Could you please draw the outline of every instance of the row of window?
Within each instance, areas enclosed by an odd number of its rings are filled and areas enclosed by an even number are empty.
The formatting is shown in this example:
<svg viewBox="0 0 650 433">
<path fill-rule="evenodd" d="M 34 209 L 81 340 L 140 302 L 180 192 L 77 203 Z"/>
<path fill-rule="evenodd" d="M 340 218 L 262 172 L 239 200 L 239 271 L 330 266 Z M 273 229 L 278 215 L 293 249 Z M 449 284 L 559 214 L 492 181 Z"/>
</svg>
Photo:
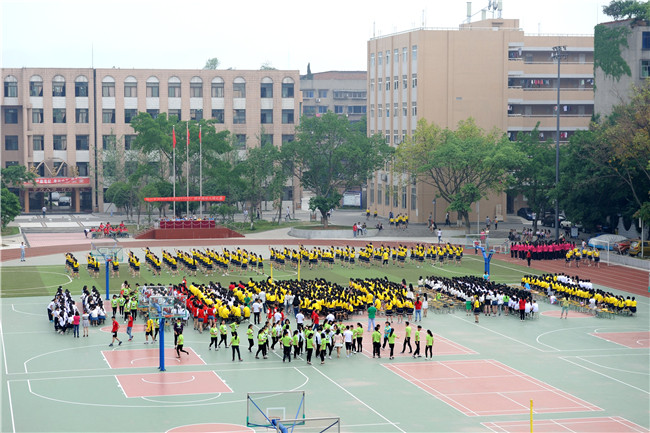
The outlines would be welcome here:
<svg viewBox="0 0 650 433">
<path fill-rule="evenodd" d="M 393 90 L 399 89 L 400 83 L 399 76 L 393 76 Z M 417 73 L 411 74 L 411 88 L 417 88 Z M 407 90 L 408 86 L 408 78 L 405 73 L 402 77 L 402 88 Z M 391 90 L 391 84 L 390 77 L 386 77 L 385 86 L 385 91 Z M 377 90 L 381 92 L 383 85 L 383 79 L 378 77 L 377 82 Z M 375 88 L 375 79 L 370 79 L 370 89 L 372 93 Z"/>
<path fill-rule="evenodd" d="M 377 117 L 382 118 L 384 113 L 383 104 L 377 104 Z M 411 116 L 417 116 L 417 102 L 413 101 L 411 105 Z M 405 117 L 408 115 L 408 107 L 407 102 L 402 102 L 402 116 Z M 399 106 L 396 101 L 393 105 L 393 117 L 399 117 Z M 391 117 L 391 113 L 390 104 L 386 104 L 385 113 L 385 117 Z M 375 117 L 375 105 L 371 103 L 370 113 L 370 117 L 373 118 Z"/>
<path fill-rule="evenodd" d="M 334 105 L 334 114 L 362 115 L 366 113 L 366 105 L 352 106 L 344 106 Z M 325 106 L 303 106 L 303 114 L 308 115 L 321 114 L 325 114 L 329 108 L 326 104 Z"/>
<path fill-rule="evenodd" d="M 333 99 L 367 99 L 367 92 L 362 90 L 333 90 Z M 316 93 L 318 94 L 318 98 L 327 98 L 328 90 L 318 90 L 308 89 L 306 90 L 302 90 L 303 99 L 310 99 L 314 98 Z"/>
<path fill-rule="evenodd" d="M 48 176 L 60 177 L 77 176 L 85 177 L 89 176 L 89 162 L 77 162 L 75 166 L 71 167 L 68 173 L 68 164 L 61 161 L 54 161 L 52 164 L 52 169 L 48 171 Z M 37 176 L 42 177 L 46 176 L 45 164 L 37 164 L 30 163 L 30 169 L 34 170 Z M 15 165 L 19 165 L 19 161 L 6 161 L 5 165 L 7 168 Z"/>
<path fill-rule="evenodd" d="M 385 63 L 388 67 L 391 63 L 391 50 L 386 50 L 384 58 L 384 53 L 380 51 L 376 55 L 376 60 L 377 66 L 381 66 Z M 401 59 L 402 63 L 406 63 L 408 59 L 408 47 L 403 47 L 401 51 Z M 392 51 L 393 57 L 393 63 L 398 64 L 400 60 L 400 54 L 399 49 L 395 49 Z M 411 48 L 411 61 L 413 62 L 417 61 L 417 45 L 413 45 Z M 370 64 L 371 68 L 375 66 L 375 53 L 370 53 Z"/>
<path fill-rule="evenodd" d="M 407 130 L 402 130 L 400 137 L 399 130 L 393 130 L 392 144 L 396 145 L 402 143 L 405 139 L 407 134 Z M 386 129 L 385 134 L 385 140 L 387 144 L 391 144 L 391 131 Z M 370 133 L 371 136 L 375 134 L 375 130 L 371 130 Z M 380 135 L 383 131 L 377 131 Z"/>
<path fill-rule="evenodd" d="M 392 188 L 388 185 L 383 186 L 380 182 L 377 185 L 377 193 L 376 200 L 378 205 L 385 203 L 386 206 L 391 205 L 391 195 L 392 197 L 392 206 L 395 208 L 407 209 L 407 186 L 402 186 L 399 193 L 396 186 Z M 417 189 L 416 185 L 411 185 L 410 190 L 411 210 L 416 210 L 417 202 Z M 369 194 L 369 204 L 371 205 L 375 204 L 375 194 L 374 183 L 370 183 Z"/>
<path fill-rule="evenodd" d="M 14 76 L 10 76 L 5 79 L 4 86 L 4 97 L 18 97 L 18 83 Z M 232 98 L 246 98 L 246 82 L 240 77 L 232 84 Z M 52 97 L 66 97 L 66 84 L 62 77 L 56 76 L 61 78 L 52 82 Z M 34 97 L 43 97 L 43 80 L 32 80 L 29 86 L 29 96 Z M 180 80 L 169 81 L 167 89 L 169 98 L 181 98 L 181 85 Z M 75 81 L 74 86 L 75 97 L 89 97 L 88 81 Z M 146 84 L 146 97 L 151 98 L 158 98 L 160 94 L 160 85 L 158 81 L 153 82 L 148 80 Z M 223 80 L 211 82 L 211 98 L 224 98 L 225 96 Z M 115 97 L 116 93 L 115 81 L 103 81 L 102 86 L 102 97 Z M 190 85 L 190 97 L 203 98 L 203 81 L 192 81 Z M 124 97 L 137 97 L 137 81 L 124 81 Z M 260 86 L 260 98 L 273 98 L 273 82 L 262 82 Z M 281 92 L 282 98 L 294 98 L 294 83 L 282 83 Z"/>
</svg>

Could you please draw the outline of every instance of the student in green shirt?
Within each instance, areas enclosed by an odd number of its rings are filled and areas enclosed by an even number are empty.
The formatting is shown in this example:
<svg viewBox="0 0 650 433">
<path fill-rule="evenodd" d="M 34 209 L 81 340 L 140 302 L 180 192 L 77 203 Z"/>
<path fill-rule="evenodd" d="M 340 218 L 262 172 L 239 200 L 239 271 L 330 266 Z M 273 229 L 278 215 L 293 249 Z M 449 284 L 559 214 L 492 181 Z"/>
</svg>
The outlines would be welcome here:
<svg viewBox="0 0 650 433">
<path fill-rule="evenodd" d="M 215 350 L 218 350 L 218 339 L 219 331 L 215 323 L 210 328 L 209 330 L 211 339 L 211 342 L 209 346 L 210 351 L 213 344 L 215 345 Z"/>
<path fill-rule="evenodd" d="M 233 332 L 232 335 L 231 341 L 232 353 L 233 356 L 232 361 L 235 361 L 235 353 L 237 353 L 238 358 L 241 363 L 242 360 L 239 349 L 240 339 L 238 336 L 237 332 Z"/>
<path fill-rule="evenodd" d="M 390 350 L 390 354 L 389 359 L 394 359 L 394 353 L 395 339 L 398 338 L 395 334 L 395 332 L 394 328 L 391 328 L 388 337 L 388 342 Z"/>
<path fill-rule="evenodd" d="M 183 352 L 189 355 L 189 352 L 188 352 L 183 349 L 184 341 L 184 337 L 182 333 L 180 333 L 177 337 L 177 344 L 176 348 L 177 354 L 177 358 L 180 358 L 180 352 Z"/>
<path fill-rule="evenodd" d="M 314 345 L 313 331 L 312 331 L 308 329 L 306 332 L 306 349 L 307 361 L 307 365 L 311 365 L 311 361 Z"/>
<path fill-rule="evenodd" d="M 425 360 L 430 359 L 432 359 L 432 351 L 434 342 L 434 338 L 432 333 L 431 330 L 427 330 L 426 340 L 425 353 Z"/>
<path fill-rule="evenodd" d="M 413 358 L 421 357 L 420 352 L 420 348 L 421 332 L 422 328 L 421 325 L 418 325 L 417 329 L 415 332 L 415 350 L 413 354 Z"/>
<path fill-rule="evenodd" d="M 262 352 L 263 358 L 267 359 L 266 351 L 267 347 L 267 338 L 266 327 L 263 327 L 258 333 L 258 349 L 255 356 L 256 359 L 259 359 L 259 353 Z"/>
<path fill-rule="evenodd" d="M 248 337 L 249 346 L 248 350 L 252 353 L 252 349 L 254 345 L 254 341 L 253 326 L 254 325 L 250 324 L 247 330 L 247 339 Z"/>
<path fill-rule="evenodd" d="M 292 342 L 294 350 L 294 359 L 298 358 L 297 357 L 300 353 L 301 347 L 300 342 L 300 338 L 298 330 L 294 330 L 292 340 Z"/>
<path fill-rule="evenodd" d="M 321 365 L 325 363 L 325 356 L 327 345 L 327 341 L 326 336 L 324 332 L 322 332 L 321 335 L 320 355 L 321 361 Z"/>
<path fill-rule="evenodd" d="M 223 341 L 225 348 L 228 348 L 227 337 L 227 327 L 225 323 L 225 320 L 222 320 L 220 326 L 219 325 L 220 336 L 220 340 L 217 346 L 217 350 Z"/>
<path fill-rule="evenodd" d="M 357 323 L 357 328 L 355 328 L 356 335 L 355 337 L 356 341 L 356 345 L 355 349 L 357 353 L 361 353 L 363 349 L 362 347 L 363 337 L 364 331 L 362 326 L 361 323 Z"/>
<path fill-rule="evenodd" d="M 283 348 L 283 360 L 282 360 L 284 363 L 287 358 L 290 363 L 291 361 L 291 348 L 293 341 L 288 331 L 285 330 L 281 339 L 281 341 Z"/>
<path fill-rule="evenodd" d="M 373 358 L 375 358 L 375 354 L 378 358 L 381 358 L 380 354 L 381 340 L 380 325 L 376 325 L 372 334 L 373 352 Z"/>
<path fill-rule="evenodd" d="M 405 350 L 408 345 L 409 351 L 409 353 L 412 353 L 411 338 L 412 329 L 408 320 L 404 323 L 406 324 L 405 331 L 405 339 L 403 344 L 403 348 L 401 352 L 402 354 L 405 353 Z"/>
</svg>

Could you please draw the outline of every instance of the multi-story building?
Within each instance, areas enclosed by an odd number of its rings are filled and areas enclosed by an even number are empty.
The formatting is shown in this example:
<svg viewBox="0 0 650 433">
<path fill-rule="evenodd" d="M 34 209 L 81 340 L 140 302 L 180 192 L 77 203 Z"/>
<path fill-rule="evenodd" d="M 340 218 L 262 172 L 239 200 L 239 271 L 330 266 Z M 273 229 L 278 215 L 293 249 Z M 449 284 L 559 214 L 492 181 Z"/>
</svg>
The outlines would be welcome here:
<svg viewBox="0 0 650 433">
<path fill-rule="evenodd" d="M 517 19 L 490 19 L 462 25 L 457 29 L 419 29 L 373 38 L 368 43 L 368 134 L 383 134 L 389 144 L 396 146 L 415 130 L 418 119 L 423 118 L 442 127 L 455 128 L 459 121 L 472 117 L 480 127 L 489 130 L 496 127 L 515 139 L 518 132 L 532 131 L 538 123 L 540 140 L 555 139 L 556 110 L 560 109 L 561 121 L 560 142 L 567 142 L 574 131 L 587 128 L 593 111 L 593 36 L 542 35 L 538 36 L 525 35 Z M 436 221 L 443 221 L 448 203 L 436 198 L 436 191 L 422 183 L 401 182 L 403 175 L 394 173 L 387 167 L 371 179 L 368 186 L 368 206 L 387 216 L 390 211 L 409 214 L 412 221 L 424 222 L 433 210 Z M 507 198 L 506 194 L 494 194 L 477 205 L 482 215 L 470 214 L 470 221 L 484 220 L 486 216 L 500 216 L 526 204 L 521 198 Z M 561 63 L 561 103 L 557 108 L 557 65 L 551 58 L 552 46 L 566 46 L 567 57 Z"/>
<path fill-rule="evenodd" d="M 613 106 L 623 103 L 629 103 L 633 86 L 640 86 L 644 80 L 650 78 L 650 23 L 635 19 L 629 19 L 599 24 L 611 28 L 624 28 L 628 30 L 627 39 L 627 47 L 623 46 L 619 47 L 621 56 L 630 68 L 631 75 L 623 74 L 619 77 L 608 75 L 599 67 L 595 68 L 595 81 L 596 85 L 595 100 L 595 112 L 604 116 L 610 114 Z"/>
<path fill-rule="evenodd" d="M 217 119 L 217 130 L 228 130 L 235 134 L 240 148 L 255 147 L 265 140 L 277 146 L 293 139 L 300 107 L 298 91 L 299 71 L 262 70 L 187 70 L 19 68 L 2 69 L 4 88 L 0 101 L 2 112 L 2 167 L 19 164 L 34 170 L 39 176 L 36 187 L 27 186 L 21 196 L 24 212 L 39 211 L 46 202 L 46 195 L 55 192 L 61 195 L 71 195 L 71 212 L 103 211 L 104 183 L 96 166 L 103 144 L 113 140 L 120 143 L 121 150 L 129 150 L 134 134 L 129 121 L 140 112 L 147 112 L 154 117 L 163 112 L 183 120 Z"/>
<path fill-rule="evenodd" d="M 302 114 L 308 116 L 317 116 L 328 111 L 347 116 L 350 122 L 356 122 L 366 115 L 367 99 L 367 71 L 328 71 L 301 76 L 300 83 L 303 101 Z"/>
</svg>

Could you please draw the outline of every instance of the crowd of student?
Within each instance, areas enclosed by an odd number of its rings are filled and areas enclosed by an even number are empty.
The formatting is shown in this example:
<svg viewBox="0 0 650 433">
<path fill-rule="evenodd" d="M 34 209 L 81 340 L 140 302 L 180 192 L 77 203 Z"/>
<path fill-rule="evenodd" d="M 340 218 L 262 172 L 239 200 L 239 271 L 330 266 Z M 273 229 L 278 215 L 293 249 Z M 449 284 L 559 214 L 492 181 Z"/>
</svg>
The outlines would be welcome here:
<svg viewBox="0 0 650 433">
<path fill-rule="evenodd" d="M 546 274 L 539 276 L 527 275 L 522 278 L 522 284 L 527 284 L 534 290 L 538 290 L 546 294 L 552 304 L 566 300 L 578 302 L 581 306 L 594 310 L 604 308 L 617 313 L 627 313 L 631 315 L 635 314 L 637 310 L 637 301 L 634 297 L 618 295 L 595 288 L 590 280 L 583 280 L 576 276 L 572 277 L 562 273 L 560 274 Z"/>
<path fill-rule="evenodd" d="M 104 324 L 106 319 L 106 314 L 101 297 L 97 289 L 93 286 L 92 290 L 88 290 L 87 285 L 83 287 L 81 298 L 82 311 L 81 313 L 69 290 L 63 291 L 60 285 L 55 295 L 47 306 L 48 320 L 53 323 L 55 332 L 63 335 L 71 330 L 74 338 L 79 338 L 79 330 L 80 324 L 83 328 L 83 337 L 88 337 L 88 326 L 98 326 Z"/>
<path fill-rule="evenodd" d="M 84 233 L 86 238 L 90 234 L 92 238 L 111 237 L 109 238 L 124 237 L 129 237 L 128 229 L 123 222 L 116 226 L 111 225 L 110 222 L 105 223 L 107 224 L 101 223 L 99 227 L 85 228 Z"/>
</svg>

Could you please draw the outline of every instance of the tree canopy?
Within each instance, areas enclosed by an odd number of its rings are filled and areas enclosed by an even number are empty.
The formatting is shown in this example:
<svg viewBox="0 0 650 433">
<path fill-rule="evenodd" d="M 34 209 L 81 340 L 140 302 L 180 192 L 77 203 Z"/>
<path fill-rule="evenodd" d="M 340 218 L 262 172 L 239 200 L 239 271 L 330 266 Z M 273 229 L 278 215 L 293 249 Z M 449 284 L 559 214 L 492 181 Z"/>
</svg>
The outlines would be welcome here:
<svg viewBox="0 0 650 433">
<path fill-rule="evenodd" d="M 220 64 L 220 62 L 218 58 L 214 57 L 213 58 L 209 58 L 203 68 L 205 70 L 216 70 Z"/>
<path fill-rule="evenodd" d="M 615 20 L 624 19 L 639 19 L 649 21 L 650 19 L 650 2 L 640 2 L 636 0 L 612 0 L 609 5 L 603 6 L 603 14 L 610 16 Z"/>
<path fill-rule="evenodd" d="M 417 127 L 412 136 L 407 138 L 398 148 L 396 156 L 396 168 L 404 170 L 419 180 L 434 187 L 437 192 L 437 197 L 441 197 L 449 203 L 448 211 L 456 211 L 465 222 L 466 228 L 470 229 L 469 213 L 473 203 L 492 192 L 503 191 L 510 183 L 512 179 L 511 173 L 521 162 L 522 156 L 518 149 L 509 141 L 505 135 L 497 130 L 486 132 L 477 126 L 472 118 L 459 122 L 456 130 L 444 129 L 423 119 L 419 119 Z"/>
</svg>

